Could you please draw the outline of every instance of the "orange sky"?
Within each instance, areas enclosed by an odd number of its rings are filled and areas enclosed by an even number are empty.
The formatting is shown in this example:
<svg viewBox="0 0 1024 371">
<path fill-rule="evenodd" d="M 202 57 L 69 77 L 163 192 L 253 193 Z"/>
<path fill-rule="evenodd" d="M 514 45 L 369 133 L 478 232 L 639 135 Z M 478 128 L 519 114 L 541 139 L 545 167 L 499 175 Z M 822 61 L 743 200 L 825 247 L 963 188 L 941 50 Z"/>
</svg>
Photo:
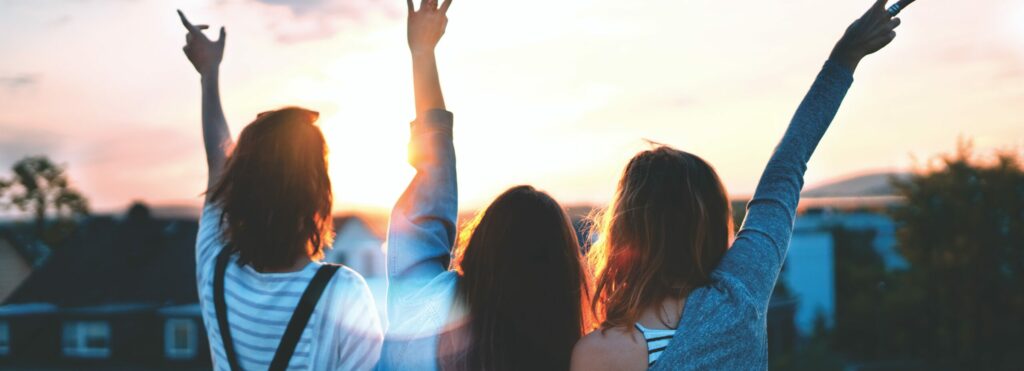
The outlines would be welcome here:
<svg viewBox="0 0 1024 371">
<path fill-rule="evenodd" d="M 205 173 L 200 136 L 198 77 L 180 51 L 185 36 L 173 10 L 180 6 L 193 21 L 228 26 L 228 47 L 222 69 L 224 107 L 235 135 L 258 112 L 284 105 L 303 105 L 321 112 L 321 124 L 328 136 L 338 210 L 389 207 L 412 173 L 404 162 L 408 123 L 412 116 L 411 75 L 405 40 L 402 0 L 226 0 L 216 1 L 46 0 L 29 2 L 0 1 L 0 147 L 0 166 L 5 168 L 24 155 L 45 154 L 69 166 L 73 180 L 99 210 L 123 209 L 134 198 L 156 203 L 198 204 Z M 565 203 L 605 201 L 623 165 L 649 139 L 698 153 L 716 166 L 733 194 L 750 193 L 770 152 L 835 40 L 870 0 L 787 1 L 565 1 L 496 6 L 494 2 L 462 0 L 451 6 L 449 29 L 437 52 L 448 105 L 455 112 L 462 206 L 478 208 L 511 184 L 530 183 L 549 191 Z M 904 23 L 893 46 L 862 63 L 849 96 L 809 167 L 809 184 L 860 171 L 910 168 L 913 156 L 924 159 L 954 149 L 958 136 L 972 137 L 980 150 L 1024 147 L 1024 1 L 990 0 L 982 7 L 965 1 L 921 0 L 903 14 Z"/>
</svg>

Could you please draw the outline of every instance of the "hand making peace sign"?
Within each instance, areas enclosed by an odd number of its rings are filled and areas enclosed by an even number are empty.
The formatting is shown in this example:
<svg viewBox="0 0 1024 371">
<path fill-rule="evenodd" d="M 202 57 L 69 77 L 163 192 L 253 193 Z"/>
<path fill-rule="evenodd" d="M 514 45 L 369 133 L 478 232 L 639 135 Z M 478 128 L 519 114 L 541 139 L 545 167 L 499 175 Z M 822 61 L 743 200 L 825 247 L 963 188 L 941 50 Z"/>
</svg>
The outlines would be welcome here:
<svg viewBox="0 0 1024 371">
<path fill-rule="evenodd" d="M 893 41 L 896 36 L 895 30 L 900 24 L 902 20 L 893 17 L 886 7 L 886 0 L 875 0 L 874 4 L 868 9 L 866 13 L 848 27 L 842 38 L 837 43 L 830 58 L 851 70 L 855 70 L 861 59 L 883 48 Z"/>
</svg>

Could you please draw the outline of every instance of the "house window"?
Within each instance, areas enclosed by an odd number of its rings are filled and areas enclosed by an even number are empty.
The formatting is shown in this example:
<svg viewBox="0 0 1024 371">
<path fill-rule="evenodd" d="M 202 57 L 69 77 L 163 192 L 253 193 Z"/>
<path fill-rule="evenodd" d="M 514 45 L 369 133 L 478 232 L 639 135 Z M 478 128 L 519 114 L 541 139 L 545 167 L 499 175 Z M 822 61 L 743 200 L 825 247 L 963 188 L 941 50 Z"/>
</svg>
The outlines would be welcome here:
<svg viewBox="0 0 1024 371">
<path fill-rule="evenodd" d="M 85 358 L 106 358 L 110 356 L 111 349 L 110 345 L 111 331 L 109 323 L 102 321 L 70 321 L 63 324 L 63 354 L 68 357 Z"/>
<path fill-rule="evenodd" d="M 165 323 L 165 356 L 169 359 L 191 359 L 195 357 L 197 350 L 197 326 L 195 321 L 191 319 L 174 318 L 176 319 L 168 319 Z"/>
<path fill-rule="evenodd" d="M 0 321 L 0 356 L 7 356 L 10 352 L 10 329 L 9 324 L 5 321 Z"/>
</svg>

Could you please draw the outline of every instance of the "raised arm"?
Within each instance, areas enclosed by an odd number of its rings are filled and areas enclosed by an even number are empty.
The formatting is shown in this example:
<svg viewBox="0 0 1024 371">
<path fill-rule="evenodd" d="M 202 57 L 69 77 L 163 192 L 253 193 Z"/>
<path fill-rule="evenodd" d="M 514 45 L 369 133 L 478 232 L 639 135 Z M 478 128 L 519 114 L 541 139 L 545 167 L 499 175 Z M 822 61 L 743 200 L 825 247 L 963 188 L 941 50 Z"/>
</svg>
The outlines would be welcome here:
<svg viewBox="0 0 1024 371">
<path fill-rule="evenodd" d="M 828 128 L 853 80 L 852 74 L 862 58 L 879 50 L 890 43 L 895 37 L 894 30 L 901 22 L 889 16 L 885 8 L 885 0 L 877 0 L 867 12 L 850 26 L 836 45 L 825 65 L 797 110 L 787 130 L 768 163 L 748 207 L 747 216 L 734 244 L 723 259 L 719 269 L 734 276 L 742 282 L 755 301 L 766 306 L 781 269 L 793 231 L 794 221 L 807 163 L 820 140 Z"/>
<path fill-rule="evenodd" d="M 409 151 L 409 160 L 416 170 L 416 174 L 392 211 L 388 236 L 388 273 L 392 290 L 398 286 L 397 281 L 428 279 L 447 270 L 448 259 L 455 237 L 455 226 L 457 215 L 457 191 L 454 150 L 452 144 L 452 115 L 445 110 L 433 50 L 444 33 L 447 22 L 446 12 L 452 1 L 447 1 L 439 7 L 435 0 L 422 1 L 419 11 L 414 10 L 411 0 L 407 0 L 409 8 L 408 40 L 412 56 L 417 117 L 412 124 Z"/>
<path fill-rule="evenodd" d="M 182 49 L 201 77 L 202 105 L 202 129 L 208 167 L 208 189 L 214 184 L 220 175 L 227 156 L 227 152 L 233 144 L 231 136 L 221 104 L 219 93 L 219 67 L 222 60 L 226 37 L 225 29 L 221 26 L 218 40 L 210 40 L 202 31 L 209 27 L 205 25 L 193 25 L 179 9 L 178 14 L 187 31 L 186 38 L 186 44 Z"/>
</svg>

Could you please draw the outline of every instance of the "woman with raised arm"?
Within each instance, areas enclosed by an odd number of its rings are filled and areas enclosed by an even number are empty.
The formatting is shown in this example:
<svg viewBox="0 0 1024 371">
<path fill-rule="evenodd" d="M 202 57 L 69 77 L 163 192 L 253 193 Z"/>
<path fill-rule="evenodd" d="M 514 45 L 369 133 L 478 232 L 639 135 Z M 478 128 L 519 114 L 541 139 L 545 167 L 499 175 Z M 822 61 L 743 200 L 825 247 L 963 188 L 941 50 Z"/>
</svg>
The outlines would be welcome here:
<svg viewBox="0 0 1024 371">
<path fill-rule="evenodd" d="M 706 370 L 710 369 L 737 370 L 767 369 L 766 315 L 770 298 L 788 248 L 806 164 L 833 119 L 853 79 L 852 74 L 862 58 L 883 48 L 893 40 L 900 19 L 892 19 L 885 10 L 885 0 L 879 0 L 845 31 L 797 111 L 768 164 L 748 208 L 744 224 L 733 241 L 730 206 L 726 192 L 713 168 L 695 155 L 664 146 L 639 153 L 626 166 L 613 201 L 598 222 L 599 240 L 588 255 L 596 272 L 594 311 L 605 319 L 601 327 L 577 343 L 572 360 L 572 370 Z"/>
<path fill-rule="evenodd" d="M 417 117 L 411 126 L 410 161 L 417 173 L 396 205 L 391 216 L 388 237 L 388 327 L 380 365 L 381 370 L 568 370 L 573 345 L 587 331 L 587 277 L 574 230 L 563 208 L 547 194 L 527 186 L 513 187 L 498 197 L 465 228 L 456 242 L 457 196 L 455 157 L 452 141 L 452 114 L 445 110 L 433 50 L 446 29 L 449 0 L 439 6 L 435 0 L 422 0 L 418 12 L 409 0 L 408 38 L 412 55 Z"/>
<path fill-rule="evenodd" d="M 330 246 L 333 234 L 331 221 L 332 195 L 326 160 L 327 143 L 315 123 L 318 113 L 293 106 L 262 113 L 242 131 L 237 143 L 232 141 L 219 98 L 219 69 L 227 36 L 223 27 L 217 40 L 210 40 L 202 31 L 208 26 L 191 24 L 179 10 L 180 19 L 187 30 L 184 52 L 200 75 L 202 91 L 202 127 L 208 166 L 208 189 L 199 227 L 196 249 L 197 288 L 214 364 L 216 370 L 274 370 L 297 369 L 328 370 L 368 370 L 374 367 L 380 355 L 382 332 L 375 305 L 366 283 L 358 273 L 341 266 L 319 263 L 323 248 Z"/>
</svg>

